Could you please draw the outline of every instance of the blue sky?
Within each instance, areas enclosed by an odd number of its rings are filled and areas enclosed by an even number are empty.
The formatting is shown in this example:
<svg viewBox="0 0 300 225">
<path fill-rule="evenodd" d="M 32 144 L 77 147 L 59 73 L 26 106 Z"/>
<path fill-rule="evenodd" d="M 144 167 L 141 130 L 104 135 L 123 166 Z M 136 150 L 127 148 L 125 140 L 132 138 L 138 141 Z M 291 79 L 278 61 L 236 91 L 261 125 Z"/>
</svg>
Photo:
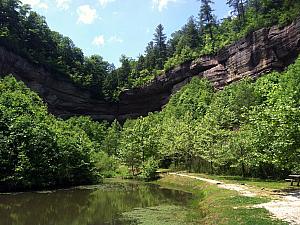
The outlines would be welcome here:
<svg viewBox="0 0 300 225">
<path fill-rule="evenodd" d="M 45 16 L 48 24 L 51 29 L 59 32 L 73 40 L 77 47 L 81 48 L 86 55 L 99 54 L 106 60 L 117 65 L 121 54 L 134 58 L 143 53 L 148 42 L 152 40 L 155 28 L 160 22 L 165 28 L 165 32 L 170 38 L 170 34 L 182 27 L 190 16 L 197 16 L 201 2 L 194 0 L 21 0 L 23 3 L 31 5 L 32 9 Z M 216 0 L 214 5 L 215 13 L 220 19 L 228 15 L 229 10 L 225 3 L 225 0 Z"/>
</svg>

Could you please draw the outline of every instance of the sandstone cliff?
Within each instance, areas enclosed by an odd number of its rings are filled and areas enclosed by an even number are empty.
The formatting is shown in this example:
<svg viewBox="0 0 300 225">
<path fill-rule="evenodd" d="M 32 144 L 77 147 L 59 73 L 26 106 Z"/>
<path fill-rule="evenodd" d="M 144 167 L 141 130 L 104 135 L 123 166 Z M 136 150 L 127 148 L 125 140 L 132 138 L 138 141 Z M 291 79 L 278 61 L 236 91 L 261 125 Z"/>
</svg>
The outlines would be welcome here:
<svg viewBox="0 0 300 225">
<path fill-rule="evenodd" d="M 94 98 L 92 93 L 73 84 L 68 78 L 50 73 L 43 68 L 31 64 L 25 59 L 0 47 L 0 75 L 12 74 L 18 79 L 23 81 L 33 90 L 38 92 L 48 105 L 50 112 L 63 118 L 76 115 L 88 115 L 97 120 L 111 120 L 116 119 L 121 120 L 146 115 L 151 112 L 160 110 L 168 101 L 172 93 L 176 92 L 183 86 L 189 82 L 191 78 L 195 76 L 204 77 L 210 80 L 216 89 L 221 89 L 225 86 L 244 77 L 257 77 L 267 72 L 274 70 L 282 70 L 294 61 L 300 52 L 300 18 L 288 26 L 281 28 L 277 26 L 261 29 L 253 33 L 222 50 L 217 55 L 201 57 L 191 62 L 187 62 L 170 71 L 158 77 L 152 82 L 146 86 L 123 92 L 118 103 L 110 103 Z"/>
</svg>

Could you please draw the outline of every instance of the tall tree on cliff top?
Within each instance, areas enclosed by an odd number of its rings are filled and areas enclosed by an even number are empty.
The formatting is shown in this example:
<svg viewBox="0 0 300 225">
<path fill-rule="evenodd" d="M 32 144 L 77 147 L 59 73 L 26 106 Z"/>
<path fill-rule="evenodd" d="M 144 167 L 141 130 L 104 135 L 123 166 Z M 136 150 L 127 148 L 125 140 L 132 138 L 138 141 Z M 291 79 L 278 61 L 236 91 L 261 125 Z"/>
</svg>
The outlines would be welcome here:
<svg viewBox="0 0 300 225">
<path fill-rule="evenodd" d="M 216 18 L 212 11 L 214 11 L 211 6 L 211 5 L 215 3 L 211 0 L 200 0 L 201 2 L 200 12 L 199 15 L 200 19 L 200 23 L 202 27 L 204 32 L 207 30 L 208 30 L 211 40 L 213 44 L 213 49 L 214 47 L 214 42 L 213 27 L 216 26 Z"/>
<path fill-rule="evenodd" d="M 227 4 L 228 4 L 230 8 L 231 7 L 233 8 L 233 12 L 238 16 L 240 22 L 243 23 L 245 22 L 245 6 L 248 1 L 240 0 L 227 0 Z"/>
<path fill-rule="evenodd" d="M 195 21 L 194 17 L 190 17 L 188 20 L 187 24 L 182 28 L 183 36 L 186 42 L 187 42 L 187 47 L 188 45 L 191 49 L 195 49 L 200 46 L 201 42 L 201 39 L 199 34 L 199 30 L 197 27 L 196 21 Z"/>
<path fill-rule="evenodd" d="M 260 11 L 261 7 L 260 0 L 249 0 L 248 3 L 248 5 L 254 9 L 256 14 Z"/>
<path fill-rule="evenodd" d="M 158 69 L 162 69 L 167 57 L 167 51 L 166 40 L 167 38 L 165 33 L 164 32 L 164 28 L 162 24 L 159 24 L 156 29 L 154 35 L 154 39 L 153 39 L 157 53 L 157 65 Z"/>
<path fill-rule="evenodd" d="M 151 70 L 153 70 L 155 68 L 156 64 L 156 51 L 154 46 L 154 42 L 152 41 L 150 41 L 147 46 L 145 52 L 145 67 Z"/>
</svg>

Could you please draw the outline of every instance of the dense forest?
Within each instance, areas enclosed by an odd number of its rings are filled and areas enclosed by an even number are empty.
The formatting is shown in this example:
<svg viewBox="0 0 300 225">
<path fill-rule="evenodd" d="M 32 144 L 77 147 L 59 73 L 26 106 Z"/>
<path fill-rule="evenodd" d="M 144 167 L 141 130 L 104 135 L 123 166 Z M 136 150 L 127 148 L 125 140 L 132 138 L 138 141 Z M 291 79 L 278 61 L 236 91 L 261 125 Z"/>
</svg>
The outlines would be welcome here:
<svg viewBox="0 0 300 225">
<path fill-rule="evenodd" d="M 164 28 L 161 23 L 156 27 L 153 39 L 145 48 L 145 52 L 135 59 L 122 55 L 120 59 L 121 66 L 118 68 L 104 60 L 100 55 L 85 57 L 81 49 L 75 46 L 71 39 L 49 29 L 44 17 L 31 10 L 28 5 L 22 5 L 19 0 L 1 0 L 0 5 L 0 44 L 10 50 L 28 59 L 33 63 L 44 66 L 48 70 L 71 78 L 76 84 L 90 89 L 94 95 L 109 101 L 117 101 L 121 91 L 146 84 L 164 71 L 168 71 L 175 66 L 206 54 L 212 54 L 251 32 L 260 28 L 277 24 L 284 25 L 296 18 L 300 11 L 300 1 L 282 0 L 228 0 L 227 4 L 232 8 L 231 15 L 219 21 L 214 14 L 213 0 L 201 0 L 199 6 L 199 15 L 190 17 L 185 25 L 179 30 L 173 33 L 169 39 L 164 32 Z"/>
<path fill-rule="evenodd" d="M 65 120 L 58 119 L 48 113 L 47 108 L 38 95 L 10 75 L 0 79 L 0 189 L 8 190 L 41 188 L 99 182 L 104 177 L 120 176 L 125 177 L 137 177 L 148 180 L 154 178 L 159 167 L 211 173 L 280 178 L 292 172 L 300 172 L 300 91 L 300 58 L 283 73 L 273 72 L 256 80 L 246 79 L 230 85 L 217 93 L 206 79 L 196 78 L 174 95 L 163 110 L 135 120 L 128 120 L 121 126 L 116 120 L 112 123 L 92 121 L 89 117 L 76 117 Z M 177 65 L 205 54 L 213 54 L 218 50 L 250 32 L 261 27 L 276 24 L 284 24 L 296 18 L 300 11 L 300 1 L 279 0 L 227 1 L 233 10 L 232 16 L 219 21 L 214 17 L 211 0 L 202 0 L 198 18 L 191 17 L 186 25 L 168 40 L 160 24 L 156 29 L 153 40 L 149 43 L 144 53 L 135 60 L 122 55 L 120 68 L 115 68 L 100 56 L 85 57 L 80 49 L 76 47 L 70 39 L 50 30 L 43 18 L 16 0 L 1 0 L 0 5 L 0 45 L 55 73 L 70 77 L 76 84 L 92 89 L 95 94 L 108 100 L 116 100 L 120 91 L 147 83 L 163 70 L 168 70 Z"/>
</svg>

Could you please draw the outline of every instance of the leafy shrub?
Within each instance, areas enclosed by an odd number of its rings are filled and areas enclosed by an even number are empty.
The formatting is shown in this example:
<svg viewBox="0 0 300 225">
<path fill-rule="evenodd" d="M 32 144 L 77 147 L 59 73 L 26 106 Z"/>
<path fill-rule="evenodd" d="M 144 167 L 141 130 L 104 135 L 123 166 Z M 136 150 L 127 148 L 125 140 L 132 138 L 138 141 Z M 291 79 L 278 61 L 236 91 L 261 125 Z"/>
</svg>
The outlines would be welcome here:
<svg viewBox="0 0 300 225">
<path fill-rule="evenodd" d="M 168 71 L 173 68 L 177 66 L 182 64 L 183 63 L 190 61 L 194 59 L 198 56 L 198 53 L 194 51 L 190 48 L 188 47 L 186 47 L 182 49 L 179 54 L 176 54 L 172 57 L 168 59 L 164 65 L 164 70 L 167 71 Z"/>
<path fill-rule="evenodd" d="M 157 171 L 159 167 L 158 166 L 158 161 L 152 157 L 145 162 L 144 162 L 142 166 L 142 170 L 141 177 L 146 180 L 149 181 L 149 180 L 153 180 L 157 178 Z"/>
<path fill-rule="evenodd" d="M 116 175 L 117 177 L 126 178 L 133 178 L 132 174 L 131 173 L 131 172 L 127 166 L 123 165 L 119 165 L 117 169 L 116 170 Z"/>
<path fill-rule="evenodd" d="M 111 156 L 104 152 L 98 152 L 93 155 L 93 159 L 95 162 L 95 166 L 97 170 L 102 175 L 107 178 L 110 178 L 115 176 L 116 175 L 116 171 L 118 167 L 118 161 L 115 157 Z"/>
</svg>

